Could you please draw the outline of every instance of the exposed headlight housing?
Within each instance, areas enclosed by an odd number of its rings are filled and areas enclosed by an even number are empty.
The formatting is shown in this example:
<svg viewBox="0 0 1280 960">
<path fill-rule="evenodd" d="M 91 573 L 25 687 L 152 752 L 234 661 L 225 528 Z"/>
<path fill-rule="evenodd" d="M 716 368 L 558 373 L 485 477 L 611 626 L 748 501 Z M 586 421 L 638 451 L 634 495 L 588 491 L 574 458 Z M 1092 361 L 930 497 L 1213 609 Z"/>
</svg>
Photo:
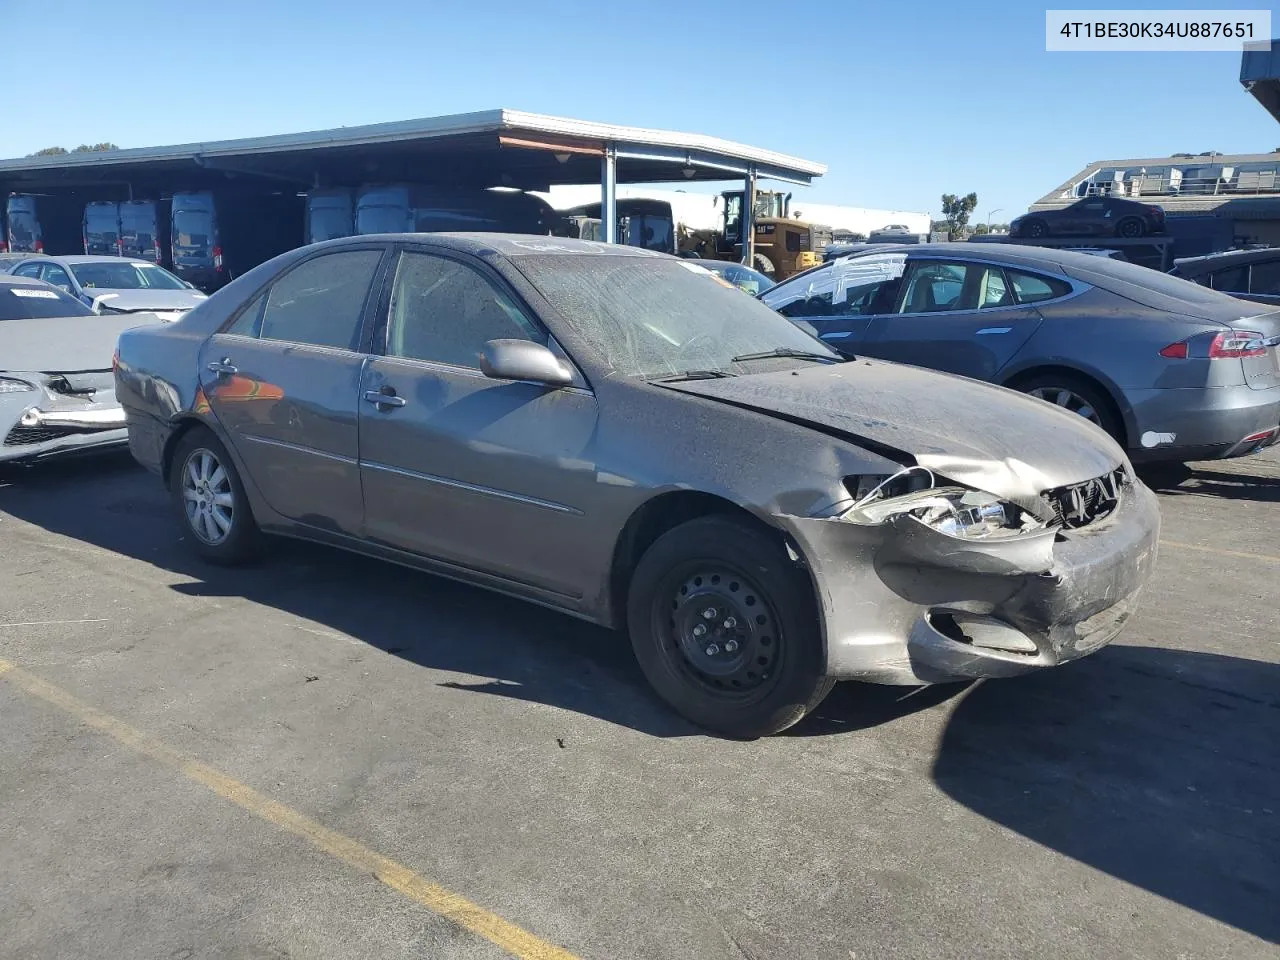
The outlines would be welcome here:
<svg viewBox="0 0 1280 960">
<path fill-rule="evenodd" d="M 26 381 L 10 378 L 0 377 L 0 394 L 27 392 L 37 390 L 36 386 Z"/>
<path fill-rule="evenodd" d="M 936 487 L 859 503 L 840 516 L 845 521 L 867 525 L 878 525 L 905 515 L 944 535 L 966 540 L 987 540 L 1006 539 L 1045 529 L 1046 524 L 1015 505 L 990 494 L 960 487 Z"/>
</svg>

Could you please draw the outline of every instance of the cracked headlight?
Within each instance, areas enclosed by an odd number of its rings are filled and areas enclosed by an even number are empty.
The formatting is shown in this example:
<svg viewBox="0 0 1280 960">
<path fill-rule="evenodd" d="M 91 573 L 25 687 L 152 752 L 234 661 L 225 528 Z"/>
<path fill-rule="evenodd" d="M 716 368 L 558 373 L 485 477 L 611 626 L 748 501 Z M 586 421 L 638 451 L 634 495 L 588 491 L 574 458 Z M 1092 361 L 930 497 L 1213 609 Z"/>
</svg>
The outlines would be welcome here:
<svg viewBox="0 0 1280 960">
<path fill-rule="evenodd" d="M 990 494 L 958 487 L 940 487 L 920 490 L 898 496 L 873 500 L 853 507 L 840 516 L 845 521 L 867 525 L 879 525 L 904 514 L 942 534 L 964 540 L 984 540 L 1005 539 L 1044 529 L 1045 524 L 1015 505 Z"/>
<path fill-rule="evenodd" d="M 37 389 L 34 385 L 25 381 L 9 378 L 0 377 L 0 394 L 16 393 L 33 391 Z"/>
</svg>

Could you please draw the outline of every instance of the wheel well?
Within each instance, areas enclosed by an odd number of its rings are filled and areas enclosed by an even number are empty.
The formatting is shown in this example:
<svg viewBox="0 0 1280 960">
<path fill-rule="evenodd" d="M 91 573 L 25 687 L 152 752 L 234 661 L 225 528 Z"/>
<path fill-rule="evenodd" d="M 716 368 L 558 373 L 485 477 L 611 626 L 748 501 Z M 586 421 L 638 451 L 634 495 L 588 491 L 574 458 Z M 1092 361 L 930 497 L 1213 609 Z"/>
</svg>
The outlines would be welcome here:
<svg viewBox="0 0 1280 960">
<path fill-rule="evenodd" d="M 167 488 L 170 482 L 173 456 L 182 438 L 194 428 L 205 426 L 199 418 L 192 416 L 188 416 L 179 420 L 170 435 L 166 440 L 162 456 L 162 478 Z"/>
<path fill-rule="evenodd" d="M 1086 384 L 1097 389 L 1124 435 L 1119 440 L 1122 446 L 1127 447 L 1128 426 L 1120 406 L 1112 390 L 1105 384 L 1093 376 L 1070 367 L 1054 365 L 1044 365 L 1021 371 L 1001 384 L 1007 388 L 1019 390 L 1021 385 L 1044 376 L 1057 376 L 1067 380 Z"/>
<path fill-rule="evenodd" d="M 617 626 L 624 625 L 628 589 L 632 573 L 646 550 L 663 534 L 683 523 L 703 516 L 722 515 L 737 518 L 778 535 L 777 531 L 743 508 L 720 496 L 694 491 L 675 491 L 659 495 L 646 502 L 631 515 L 616 542 L 611 565 L 610 582 L 610 603 L 612 619 Z"/>
</svg>

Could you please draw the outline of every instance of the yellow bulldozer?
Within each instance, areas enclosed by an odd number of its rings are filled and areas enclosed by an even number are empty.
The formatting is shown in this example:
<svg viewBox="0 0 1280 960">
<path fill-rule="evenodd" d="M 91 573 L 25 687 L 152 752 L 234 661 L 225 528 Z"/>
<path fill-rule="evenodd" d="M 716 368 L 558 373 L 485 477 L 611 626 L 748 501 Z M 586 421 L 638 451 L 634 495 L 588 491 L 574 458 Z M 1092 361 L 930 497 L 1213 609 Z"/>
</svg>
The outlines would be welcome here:
<svg viewBox="0 0 1280 960">
<path fill-rule="evenodd" d="M 754 240 L 750 266 L 778 282 L 821 263 L 824 248 L 833 240 L 830 227 L 790 218 L 791 194 L 771 191 L 756 191 L 753 208 Z M 720 230 L 680 230 L 679 252 L 703 258 L 744 263 L 742 234 L 744 191 L 726 191 L 721 194 L 723 204 Z"/>
</svg>

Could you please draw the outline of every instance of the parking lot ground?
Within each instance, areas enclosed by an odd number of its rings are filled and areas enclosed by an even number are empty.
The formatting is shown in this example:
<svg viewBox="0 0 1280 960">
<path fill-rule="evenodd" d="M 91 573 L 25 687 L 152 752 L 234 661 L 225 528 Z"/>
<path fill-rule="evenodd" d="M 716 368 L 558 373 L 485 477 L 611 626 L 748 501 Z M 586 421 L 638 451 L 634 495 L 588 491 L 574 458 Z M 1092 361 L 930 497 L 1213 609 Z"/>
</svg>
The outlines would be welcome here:
<svg viewBox="0 0 1280 960">
<path fill-rule="evenodd" d="M 752 743 L 719 741 L 681 722 L 653 699 L 619 637 L 548 611 L 384 564 L 309 545 L 282 543 L 265 563 L 234 571 L 207 566 L 188 554 L 159 483 L 123 458 L 56 464 L 0 478 L 0 857 L 0 958 L 483 957 L 682 958 L 1164 958 L 1275 957 L 1280 916 L 1280 452 L 1249 461 L 1197 465 L 1190 477 L 1161 486 L 1165 540 L 1155 580 L 1120 640 L 1088 659 L 1030 678 L 917 691 L 845 685 L 790 734 Z"/>
</svg>

